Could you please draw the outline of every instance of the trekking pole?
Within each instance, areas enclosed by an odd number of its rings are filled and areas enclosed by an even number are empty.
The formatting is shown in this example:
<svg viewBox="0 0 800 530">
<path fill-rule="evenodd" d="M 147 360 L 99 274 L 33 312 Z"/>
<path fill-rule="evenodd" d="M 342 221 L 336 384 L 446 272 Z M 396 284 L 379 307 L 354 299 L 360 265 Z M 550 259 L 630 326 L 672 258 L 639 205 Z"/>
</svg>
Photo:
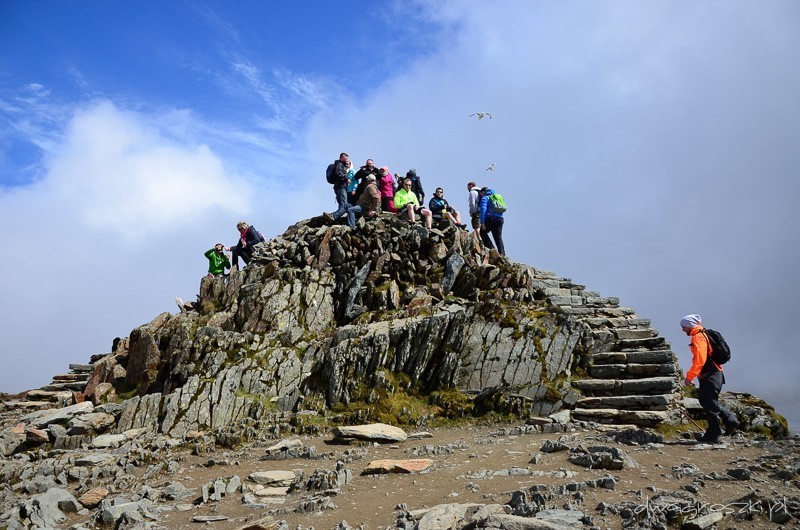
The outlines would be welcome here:
<svg viewBox="0 0 800 530">
<path fill-rule="evenodd" d="M 702 431 L 704 430 L 703 428 L 690 417 L 688 411 L 684 408 L 683 407 L 683 412 L 687 419 L 698 429 Z"/>
</svg>

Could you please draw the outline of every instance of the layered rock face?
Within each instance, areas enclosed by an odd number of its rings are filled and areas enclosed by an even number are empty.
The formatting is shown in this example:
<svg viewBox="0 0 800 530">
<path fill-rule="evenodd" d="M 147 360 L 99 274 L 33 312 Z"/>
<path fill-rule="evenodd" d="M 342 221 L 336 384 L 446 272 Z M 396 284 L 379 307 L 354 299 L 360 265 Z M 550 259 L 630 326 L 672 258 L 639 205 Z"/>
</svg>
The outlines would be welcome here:
<svg viewBox="0 0 800 530">
<path fill-rule="evenodd" d="M 424 395 L 442 389 L 457 389 L 470 395 L 490 396 L 493 407 L 530 415 L 546 415 L 568 407 L 578 419 L 649 424 L 677 418 L 678 367 L 667 342 L 630 308 L 619 307 L 617 299 L 602 296 L 553 273 L 517 263 L 484 248 L 477 236 L 444 224 L 432 231 L 385 213 L 352 229 L 316 218 L 293 225 L 283 235 L 257 247 L 253 260 L 244 271 L 233 271 L 227 284 L 221 279 L 203 279 L 196 311 L 160 315 L 115 344 L 115 351 L 94 361 L 92 375 L 84 391 L 85 398 L 100 402 L 115 394 L 123 399 L 116 431 L 145 427 L 178 437 L 191 430 L 220 428 L 277 411 L 320 410 L 379 398 L 370 389 L 402 384 Z"/>
</svg>

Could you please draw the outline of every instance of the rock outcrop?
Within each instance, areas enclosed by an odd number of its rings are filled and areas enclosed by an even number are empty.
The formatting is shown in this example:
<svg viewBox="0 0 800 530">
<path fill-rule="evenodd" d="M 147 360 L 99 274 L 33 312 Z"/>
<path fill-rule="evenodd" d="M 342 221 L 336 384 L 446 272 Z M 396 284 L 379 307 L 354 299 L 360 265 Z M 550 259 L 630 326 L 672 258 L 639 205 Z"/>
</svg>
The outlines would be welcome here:
<svg viewBox="0 0 800 530">
<path fill-rule="evenodd" d="M 631 309 L 554 273 L 514 262 L 484 247 L 477 237 L 446 223 L 430 230 L 385 213 L 352 229 L 315 218 L 293 225 L 283 235 L 256 247 L 253 259 L 244 271 L 232 271 L 229 280 L 203 278 L 195 310 L 162 314 L 114 343 L 111 353 L 93 356 L 89 365 L 70 365 L 74 373 L 56 377 L 53 384 L 5 406 L 40 408 L 85 401 L 104 406 L 99 415 L 72 425 L 68 436 L 79 437 L 114 416 L 114 434 L 142 428 L 179 437 L 195 431 L 231 429 L 243 434 L 242 425 L 291 423 L 297 430 L 313 429 L 313 417 L 335 411 L 341 424 L 377 421 L 423 425 L 431 413 L 454 417 L 494 412 L 533 417 L 568 411 L 578 420 L 649 425 L 679 420 L 683 406 L 676 357 L 663 337 Z M 427 400 L 428 409 L 387 405 L 398 392 Z"/>
</svg>

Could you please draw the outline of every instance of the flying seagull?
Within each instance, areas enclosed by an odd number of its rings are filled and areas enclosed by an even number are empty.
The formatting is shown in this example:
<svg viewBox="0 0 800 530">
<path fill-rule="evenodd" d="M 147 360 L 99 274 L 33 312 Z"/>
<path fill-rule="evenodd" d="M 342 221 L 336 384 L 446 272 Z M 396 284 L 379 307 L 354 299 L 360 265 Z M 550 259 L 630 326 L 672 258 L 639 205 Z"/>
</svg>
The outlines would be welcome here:
<svg viewBox="0 0 800 530">
<path fill-rule="evenodd" d="M 491 119 L 493 118 L 491 114 L 487 112 L 477 112 L 470 115 L 468 117 L 477 116 L 479 121 L 480 120 L 485 116 Z"/>
<path fill-rule="evenodd" d="M 489 165 L 484 172 L 484 174 L 489 171 L 493 171 L 494 167 L 497 164 L 493 163 Z"/>
</svg>

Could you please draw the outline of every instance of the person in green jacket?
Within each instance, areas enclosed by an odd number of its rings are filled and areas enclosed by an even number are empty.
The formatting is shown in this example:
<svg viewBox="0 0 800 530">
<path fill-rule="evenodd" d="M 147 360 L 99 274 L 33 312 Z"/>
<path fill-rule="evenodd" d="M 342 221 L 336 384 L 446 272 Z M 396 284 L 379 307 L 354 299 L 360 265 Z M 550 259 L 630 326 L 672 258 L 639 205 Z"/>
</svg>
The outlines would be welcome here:
<svg viewBox="0 0 800 530">
<path fill-rule="evenodd" d="M 231 265 L 227 251 L 230 249 L 225 248 L 222 244 L 218 243 L 213 248 L 206 251 L 204 255 L 209 261 L 208 277 L 214 277 L 225 276 L 225 269 L 230 269 Z"/>
<path fill-rule="evenodd" d="M 427 209 L 421 207 L 416 194 L 411 190 L 412 184 L 411 179 L 407 178 L 403 181 L 402 187 L 395 193 L 394 200 L 394 204 L 400 217 L 406 216 L 413 224 L 416 220 L 415 214 L 418 214 L 424 218 L 426 227 L 431 230 L 432 224 L 432 219 L 431 212 Z"/>
</svg>

